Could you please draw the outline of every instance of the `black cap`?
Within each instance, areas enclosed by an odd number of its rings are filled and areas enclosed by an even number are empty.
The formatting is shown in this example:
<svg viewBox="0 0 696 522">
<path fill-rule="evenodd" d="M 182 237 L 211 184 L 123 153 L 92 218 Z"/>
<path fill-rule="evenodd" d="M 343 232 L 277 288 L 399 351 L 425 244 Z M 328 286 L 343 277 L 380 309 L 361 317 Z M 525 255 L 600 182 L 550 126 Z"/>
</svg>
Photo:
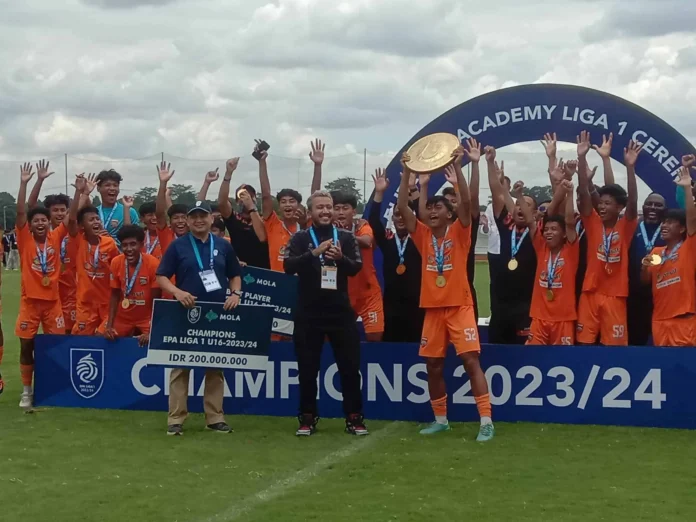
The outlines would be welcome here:
<svg viewBox="0 0 696 522">
<path fill-rule="evenodd" d="M 213 213 L 210 206 L 207 202 L 203 201 L 196 201 L 196 203 L 188 209 L 187 215 L 191 215 L 193 212 L 197 211 L 201 211 L 209 214 Z"/>
</svg>

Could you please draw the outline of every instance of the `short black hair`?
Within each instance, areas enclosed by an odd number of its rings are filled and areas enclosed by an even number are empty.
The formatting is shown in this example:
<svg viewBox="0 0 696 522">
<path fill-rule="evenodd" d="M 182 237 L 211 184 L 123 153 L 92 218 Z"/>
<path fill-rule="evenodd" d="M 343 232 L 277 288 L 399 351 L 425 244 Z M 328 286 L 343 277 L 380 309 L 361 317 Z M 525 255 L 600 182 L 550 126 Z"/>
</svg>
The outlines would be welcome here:
<svg viewBox="0 0 696 522">
<path fill-rule="evenodd" d="M 34 216 L 39 215 L 43 215 L 48 219 L 50 220 L 50 212 L 48 208 L 41 206 L 33 208 L 29 211 L 27 215 L 27 219 L 29 223 L 31 222 Z"/>
<path fill-rule="evenodd" d="M 225 225 L 224 221 L 220 218 L 216 218 L 213 222 L 211 228 L 216 228 L 220 230 L 225 231 Z"/>
<path fill-rule="evenodd" d="M 44 200 L 44 207 L 49 209 L 53 206 L 58 205 L 65 205 L 68 209 L 70 205 L 70 199 L 67 195 L 63 194 L 55 194 L 53 195 L 48 195 Z"/>
<path fill-rule="evenodd" d="M 357 201 L 357 197 L 354 193 L 339 190 L 330 192 L 334 206 L 339 204 L 344 205 L 349 205 L 355 209 L 358 203 Z"/>
<path fill-rule="evenodd" d="M 111 170 L 106 170 L 102 171 L 97 175 L 96 180 L 98 186 L 101 186 L 103 182 L 108 181 L 115 181 L 120 185 L 122 181 L 122 176 L 118 172 L 113 169 L 109 169 Z"/>
<path fill-rule="evenodd" d="M 445 196 L 452 196 L 456 197 L 457 195 L 455 189 L 452 187 L 445 187 L 447 188 L 443 189 L 442 195 Z"/>
<path fill-rule="evenodd" d="M 141 205 L 139 209 L 139 217 L 143 217 L 148 214 L 152 214 L 156 213 L 156 203 L 154 202 L 146 202 Z"/>
<path fill-rule="evenodd" d="M 680 209 L 669 209 L 665 211 L 663 221 L 670 220 L 677 221 L 682 226 L 686 227 L 686 214 L 684 210 Z"/>
<path fill-rule="evenodd" d="M 210 204 L 211 212 L 219 212 L 219 205 L 216 203 L 212 203 Z"/>
<path fill-rule="evenodd" d="M 607 195 L 613 198 L 618 204 L 622 206 L 626 206 L 628 199 L 627 193 L 624 188 L 617 184 L 608 184 L 598 189 L 599 196 Z"/>
<path fill-rule="evenodd" d="M 168 217 L 171 219 L 174 215 L 178 214 L 182 214 L 187 215 L 189 210 L 188 206 L 187 206 L 183 204 L 174 204 L 172 205 L 171 205 L 167 212 Z"/>
<path fill-rule="evenodd" d="M 552 200 L 545 200 L 540 202 L 539 201 L 538 206 L 540 206 L 546 204 L 548 206 L 551 202 L 552 204 Z"/>
<path fill-rule="evenodd" d="M 134 238 L 139 242 L 144 242 L 145 238 L 145 234 L 144 230 L 140 227 L 136 225 L 123 225 L 117 234 L 118 241 L 122 243 L 127 239 Z"/>
<path fill-rule="evenodd" d="M 299 203 L 303 202 L 302 201 L 302 195 L 297 191 L 293 189 L 286 188 L 278 192 L 276 196 L 277 201 L 284 197 L 290 197 L 294 199 Z"/>
<path fill-rule="evenodd" d="M 256 198 L 257 194 L 257 193 L 253 186 L 246 184 L 241 184 L 235 191 L 235 200 L 238 200 L 237 194 L 242 190 L 246 190 L 252 198 Z"/>
<path fill-rule="evenodd" d="M 87 205 L 79 210 L 78 213 L 77 218 L 77 222 L 80 223 L 82 222 L 85 215 L 91 213 L 93 213 L 99 215 L 99 213 L 96 207 L 92 205 Z"/>
<path fill-rule="evenodd" d="M 544 215 L 543 224 L 545 225 L 548 223 L 554 222 L 560 224 L 562 229 L 565 229 L 566 225 L 566 223 L 565 218 L 561 215 L 555 215 L 547 216 L 549 215 L 545 216 Z"/>
<path fill-rule="evenodd" d="M 442 203 L 446 207 L 448 211 L 454 214 L 454 209 L 452 205 L 448 199 L 441 195 L 436 195 L 427 199 L 426 204 L 426 208 L 434 206 L 439 203 Z"/>
</svg>

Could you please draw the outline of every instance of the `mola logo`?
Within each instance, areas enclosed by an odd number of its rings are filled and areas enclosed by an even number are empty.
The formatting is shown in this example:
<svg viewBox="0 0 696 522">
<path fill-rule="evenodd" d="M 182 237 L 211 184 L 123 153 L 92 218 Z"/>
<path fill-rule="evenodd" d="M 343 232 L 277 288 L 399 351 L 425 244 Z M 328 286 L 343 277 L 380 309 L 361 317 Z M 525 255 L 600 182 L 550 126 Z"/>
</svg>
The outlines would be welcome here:
<svg viewBox="0 0 696 522">
<path fill-rule="evenodd" d="M 193 324 L 197 323 L 200 320 L 201 316 L 201 308 L 200 306 L 196 306 L 193 308 L 188 310 L 188 312 L 187 316 L 190 323 Z"/>
<path fill-rule="evenodd" d="M 256 281 L 254 277 L 250 274 L 246 274 L 243 279 L 244 282 L 248 284 L 251 284 L 255 282 Z"/>
<path fill-rule="evenodd" d="M 87 349 L 71 348 L 70 355 L 71 380 L 73 387 L 77 394 L 86 399 L 90 399 L 97 395 L 103 386 L 104 378 L 104 351 L 101 349 Z"/>
</svg>

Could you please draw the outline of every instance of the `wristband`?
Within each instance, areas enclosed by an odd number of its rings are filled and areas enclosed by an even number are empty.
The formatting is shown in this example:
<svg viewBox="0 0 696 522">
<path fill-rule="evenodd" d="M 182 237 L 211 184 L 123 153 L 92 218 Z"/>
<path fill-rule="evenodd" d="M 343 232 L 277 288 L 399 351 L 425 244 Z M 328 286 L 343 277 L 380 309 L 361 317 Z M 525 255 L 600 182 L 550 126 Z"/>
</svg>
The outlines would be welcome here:
<svg viewBox="0 0 696 522">
<path fill-rule="evenodd" d="M 223 176 L 223 181 L 226 182 L 231 182 L 231 176 L 230 178 L 224 177 Z"/>
<path fill-rule="evenodd" d="M 232 290 L 231 292 L 232 294 L 237 296 L 240 297 L 242 296 L 242 292 L 239 290 Z"/>
<path fill-rule="evenodd" d="M 248 209 L 248 211 L 249 213 L 258 212 L 258 209 L 255 207 L 251 208 L 253 209 Z"/>
</svg>

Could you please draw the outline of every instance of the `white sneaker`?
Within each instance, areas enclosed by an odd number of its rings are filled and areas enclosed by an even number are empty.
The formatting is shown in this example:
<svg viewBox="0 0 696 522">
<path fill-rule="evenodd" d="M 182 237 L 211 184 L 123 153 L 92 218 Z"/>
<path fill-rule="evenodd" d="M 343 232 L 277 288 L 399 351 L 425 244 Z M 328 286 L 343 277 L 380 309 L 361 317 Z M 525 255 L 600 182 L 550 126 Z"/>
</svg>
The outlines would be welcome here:
<svg viewBox="0 0 696 522">
<path fill-rule="evenodd" d="M 21 399 L 19 404 L 20 408 L 27 409 L 28 409 L 32 408 L 33 404 L 33 394 L 28 392 L 23 392 L 21 396 Z"/>
</svg>

